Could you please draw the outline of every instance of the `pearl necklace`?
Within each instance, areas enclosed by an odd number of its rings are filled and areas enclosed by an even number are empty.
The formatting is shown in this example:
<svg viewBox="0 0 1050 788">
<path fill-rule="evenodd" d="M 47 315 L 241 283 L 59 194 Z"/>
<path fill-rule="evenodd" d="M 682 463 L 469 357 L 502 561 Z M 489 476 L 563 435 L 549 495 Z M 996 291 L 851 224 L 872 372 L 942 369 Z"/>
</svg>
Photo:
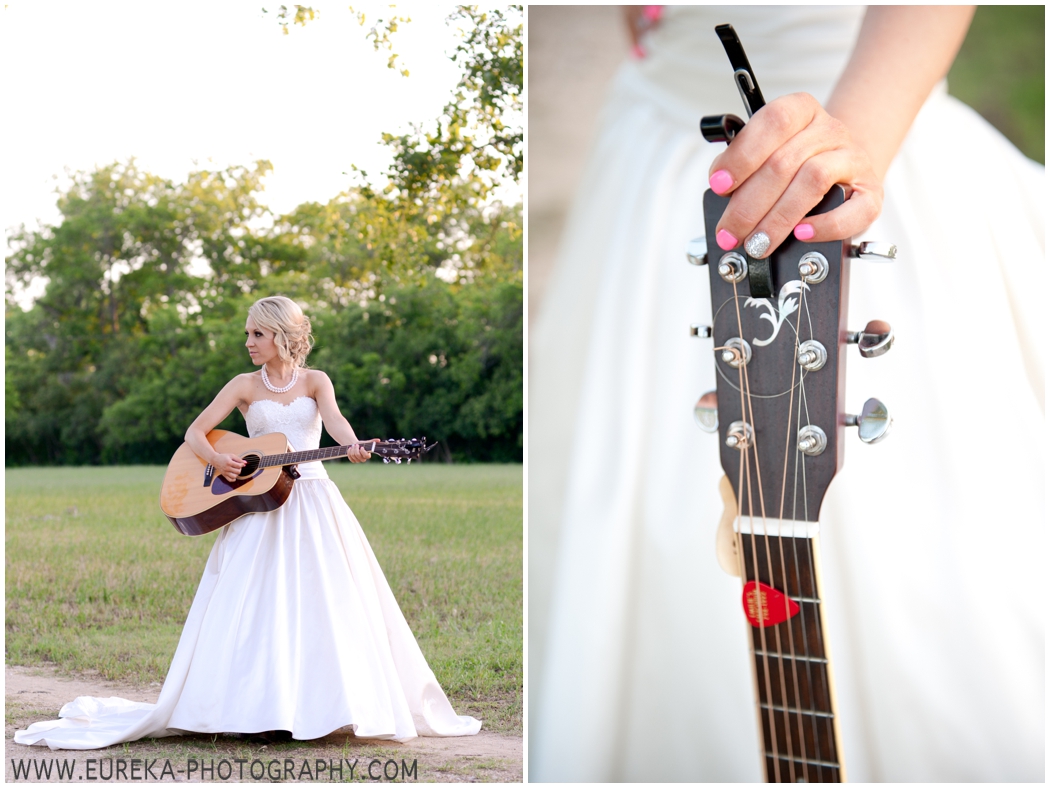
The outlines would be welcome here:
<svg viewBox="0 0 1050 788">
<path fill-rule="evenodd" d="M 261 368 L 261 374 L 262 380 L 266 388 L 272 393 L 279 394 L 287 392 L 296 384 L 298 377 L 298 367 L 294 368 L 291 381 L 285 386 L 281 388 L 277 388 L 270 383 L 266 370 L 265 364 Z"/>
</svg>

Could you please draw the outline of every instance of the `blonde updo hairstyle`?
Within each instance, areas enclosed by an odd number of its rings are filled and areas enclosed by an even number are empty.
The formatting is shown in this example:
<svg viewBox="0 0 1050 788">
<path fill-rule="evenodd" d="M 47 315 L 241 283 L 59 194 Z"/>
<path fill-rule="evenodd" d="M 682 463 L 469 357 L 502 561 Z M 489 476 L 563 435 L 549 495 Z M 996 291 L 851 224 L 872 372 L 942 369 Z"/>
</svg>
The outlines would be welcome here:
<svg viewBox="0 0 1050 788">
<path fill-rule="evenodd" d="M 293 363 L 297 367 L 306 367 L 305 361 L 311 350 L 313 343 L 310 322 L 301 309 L 293 300 L 283 296 L 272 296 L 257 300 L 249 309 L 249 315 L 258 327 L 271 331 L 275 336 L 274 340 L 280 360 Z"/>
</svg>

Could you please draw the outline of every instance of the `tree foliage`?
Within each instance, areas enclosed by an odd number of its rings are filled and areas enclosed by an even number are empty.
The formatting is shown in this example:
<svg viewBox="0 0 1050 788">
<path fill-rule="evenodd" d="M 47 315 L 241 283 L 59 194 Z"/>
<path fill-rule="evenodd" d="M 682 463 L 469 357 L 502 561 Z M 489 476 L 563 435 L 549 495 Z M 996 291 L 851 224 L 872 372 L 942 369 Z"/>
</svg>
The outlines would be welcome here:
<svg viewBox="0 0 1050 788">
<path fill-rule="evenodd" d="M 312 7 L 296 4 L 289 8 L 285 5 L 280 5 L 275 12 L 276 17 L 284 35 L 289 35 L 289 23 L 303 26 L 319 17 L 320 12 Z M 262 10 L 264 14 L 269 13 L 265 6 Z"/>
<path fill-rule="evenodd" d="M 397 33 L 400 24 L 406 24 L 411 22 L 411 18 L 392 13 L 385 19 L 379 16 L 366 34 L 366 39 L 372 42 L 375 51 L 379 52 L 382 48 L 389 52 L 387 67 L 392 70 L 396 70 L 404 77 L 408 77 L 410 73 L 408 69 L 397 65 L 398 54 L 393 49 L 392 36 Z M 360 26 L 364 27 L 367 20 L 367 15 L 351 6 L 349 10 L 356 18 Z M 393 4 L 389 8 L 394 9 Z"/>
<path fill-rule="evenodd" d="M 484 201 L 503 179 L 519 180 L 523 166 L 522 92 L 523 87 L 522 6 L 513 4 L 504 11 L 479 11 L 476 6 L 458 6 L 449 21 L 460 25 L 461 40 L 451 58 L 461 66 L 462 76 L 452 99 L 431 127 L 417 127 L 412 134 L 383 136 L 394 153 L 394 162 L 390 173 L 392 185 L 400 190 L 407 199 L 421 202 L 454 191 L 460 200 Z"/>
<path fill-rule="evenodd" d="M 245 310 L 258 297 L 281 292 L 301 302 L 314 322 L 317 345 L 310 363 L 330 373 L 341 405 L 360 435 L 378 436 L 422 434 L 441 441 L 444 459 L 520 460 L 522 455 L 522 209 L 491 201 L 491 158 L 503 143 L 479 144 L 463 130 L 469 122 L 503 134 L 501 113 L 514 106 L 514 87 L 488 87 L 469 64 L 520 50 L 520 28 L 506 28 L 506 19 L 460 10 L 482 33 L 467 33 L 457 54 L 465 75 L 435 132 L 420 138 L 389 138 L 396 160 L 382 189 L 360 182 L 327 203 L 304 203 L 285 216 L 272 216 L 258 198 L 270 163 L 193 172 L 179 184 L 142 171 L 133 160 L 77 174 L 59 201 L 61 219 L 55 226 L 14 232 L 7 266 L 6 437 L 8 463 L 164 462 L 177 447 L 188 424 L 232 375 L 253 369 L 242 346 Z M 42 279 L 47 287 L 28 312 L 16 306 L 14 294 Z M 519 39 L 504 41 L 494 32 L 501 24 Z M 244 430 L 239 415 L 233 414 L 223 427 Z M 514 67 L 503 64 L 504 73 L 513 83 Z M 502 175 L 515 178 L 520 171 L 511 166 Z"/>
</svg>

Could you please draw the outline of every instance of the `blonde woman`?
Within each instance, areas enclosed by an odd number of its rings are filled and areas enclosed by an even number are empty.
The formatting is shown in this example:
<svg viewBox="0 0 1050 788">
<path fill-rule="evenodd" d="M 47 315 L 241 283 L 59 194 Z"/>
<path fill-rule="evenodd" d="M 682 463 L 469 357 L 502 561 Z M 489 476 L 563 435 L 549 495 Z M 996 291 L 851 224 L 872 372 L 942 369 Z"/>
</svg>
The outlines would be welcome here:
<svg viewBox="0 0 1050 788">
<path fill-rule="evenodd" d="M 116 698 L 79 698 L 63 707 L 60 720 L 35 724 L 15 734 L 16 743 L 47 745 L 53 749 L 91 749 L 143 738 L 192 732 L 249 734 L 269 740 L 317 738 L 350 725 L 358 737 L 405 741 L 418 735 L 441 736 L 473 735 L 480 729 L 481 721 L 456 715 L 425 661 L 359 524 L 320 462 L 299 465 L 300 475 L 285 505 L 271 512 L 246 515 L 226 526 L 215 542 L 157 704 L 136 703 Z M 311 345 L 310 322 L 293 300 L 278 296 L 260 299 L 250 308 L 245 327 L 247 351 L 259 371 L 239 375 L 229 382 L 186 431 L 188 444 L 231 482 L 244 462 L 235 456 L 216 453 L 205 437 L 237 407 L 244 417 L 251 436 L 282 431 L 296 450 L 318 448 L 322 424 L 341 445 L 357 443 L 357 435 L 339 410 L 331 381 L 323 371 L 304 368 Z M 369 454 L 356 446 L 346 452 L 351 462 L 367 462 Z"/>
</svg>

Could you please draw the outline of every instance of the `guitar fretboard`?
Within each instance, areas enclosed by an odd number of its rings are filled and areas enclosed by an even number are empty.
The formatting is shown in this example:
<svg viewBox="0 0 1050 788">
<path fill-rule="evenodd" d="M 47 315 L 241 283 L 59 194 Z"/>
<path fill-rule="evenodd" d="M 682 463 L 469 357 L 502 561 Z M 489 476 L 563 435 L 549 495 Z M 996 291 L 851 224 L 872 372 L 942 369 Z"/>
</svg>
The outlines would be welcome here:
<svg viewBox="0 0 1050 788">
<path fill-rule="evenodd" d="M 758 711 L 763 736 L 766 779 L 770 782 L 842 782 L 831 677 L 822 623 L 815 540 L 807 538 L 763 536 L 744 533 L 736 535 L 742 550 L 745 581 L 756 580 L 781 591 L 799 605 L 799 612 L 783 623 L 763 628 L 751 627 L 753 656 L 758 694 Z"/>
<path fill-rule="evenodd" d="M 263 456 L 258 467 L 268 467 L 290 465 L 315 461 L 333 459 L 345 457 L 349 447 L 353 445 L 362 446 L 368 448 L 374 448 L 379 442 L 362 443 L 327 447 L 311 450 Z"/>
</svg>

